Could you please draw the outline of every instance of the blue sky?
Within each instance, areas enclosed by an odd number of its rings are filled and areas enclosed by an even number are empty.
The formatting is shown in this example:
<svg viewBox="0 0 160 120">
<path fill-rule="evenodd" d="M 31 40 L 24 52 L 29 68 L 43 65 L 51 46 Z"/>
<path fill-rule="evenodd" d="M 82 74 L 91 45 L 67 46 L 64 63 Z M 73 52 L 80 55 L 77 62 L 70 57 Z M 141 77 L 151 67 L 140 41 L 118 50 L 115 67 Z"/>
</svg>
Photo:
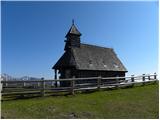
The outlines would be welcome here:
<svg viewBox="0 0 160 120">
<path fill-rule="evenodd" d="M 2 67 L 2 73 L 7 73 L 13 76 L 18 77 L 26 75 L 37 77 L 53 78 L 54 74 L 52 67 L 63 53 L 64 51 L 64 42 L 65 36 L 69 29 L 70 28 L 72 19 L 74 18 L 77 27 L 82 34 L 81 38 L 81 42 L 85 43 L 114 48 L 114 50 L 117 54 L 120 59 L 126 67 L 128 71 L 128 75 L 135 74 L 135 75 L 145 73 L 153 73 L 158 71 L 158 2 L 155 1 L 151 2 L 103 2 L 55 2 L 26 2 L 2 2 L 1 10 L 2 10 Z"/>
</svg>

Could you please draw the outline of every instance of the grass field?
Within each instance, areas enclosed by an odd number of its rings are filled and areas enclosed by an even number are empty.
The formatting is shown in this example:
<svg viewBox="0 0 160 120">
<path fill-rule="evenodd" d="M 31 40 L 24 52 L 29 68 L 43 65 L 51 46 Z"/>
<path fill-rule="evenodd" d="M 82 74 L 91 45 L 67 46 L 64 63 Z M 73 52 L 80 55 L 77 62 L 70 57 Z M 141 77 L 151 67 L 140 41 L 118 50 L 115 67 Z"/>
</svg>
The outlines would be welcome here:
<svg viewBox="0 0 160 120">
<path fill-rule="evenodd" d="M 7 101 L 3 101 L 1 105 L 2 112 L 1 112 L 3 117 L 7 119 L 8 118 L 34 118 L 54 118 L 52 119 L 61 118 L 93 118 L 91 119 L 98 118 L 96 119 L 105 118 L 103 119 L 112 118 L 159 118 L 159 110 L 158 105 L 159 107 L 158 92 L 158 84 L 151 84 L 153 85 L 149 85 L 136 87 L 124 89 L 111 90 L 107 91 L 102 91 L 90 93 L 77 94 L 74 96 L 60 96 L 54 97 L 56 96 L 34 98 L 30 99 L 23 99 Z"/>
</svg>

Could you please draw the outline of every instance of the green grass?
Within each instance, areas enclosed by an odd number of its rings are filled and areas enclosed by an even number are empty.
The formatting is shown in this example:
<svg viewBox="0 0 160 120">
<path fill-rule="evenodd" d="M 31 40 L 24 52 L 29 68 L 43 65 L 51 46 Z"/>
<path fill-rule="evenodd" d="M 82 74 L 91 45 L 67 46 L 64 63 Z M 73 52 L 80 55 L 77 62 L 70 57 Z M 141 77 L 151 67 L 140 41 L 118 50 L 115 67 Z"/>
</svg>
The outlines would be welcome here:
<svg viewBox="0 0 160 120">
<path fill-rule="evenodd" d="M 85 94 L 77 94 L 74 96 L 56 96 L 58 97 L 53 96 L 41 98 L 23 99 L 7 101 L 3 101 L 1 105 L 2 109 L 2 116 L 7 119 L 8 118 L 34 118 L 50 118 L 54 119 L 59 118 L 92 118 L 90 119 L 98 118 L 96 119 L 105 118 L 103 119 L 112 118 L 158 118 L 159 112 L 158 103 L 159 105 L 158 94 L 158 84 L 154 84 L 152 85 L 148 85 L 139 87 L 135 87 L 126 89 L 121 89 L 106 91 L 102 91 Z"/>
</svg>

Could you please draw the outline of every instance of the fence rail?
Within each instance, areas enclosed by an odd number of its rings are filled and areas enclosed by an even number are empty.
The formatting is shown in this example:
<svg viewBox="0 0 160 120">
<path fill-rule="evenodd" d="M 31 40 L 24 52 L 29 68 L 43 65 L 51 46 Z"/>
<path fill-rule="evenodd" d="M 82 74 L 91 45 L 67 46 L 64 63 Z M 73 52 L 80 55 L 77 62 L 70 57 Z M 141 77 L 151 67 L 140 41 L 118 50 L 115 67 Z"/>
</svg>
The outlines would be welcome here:
<svg viewBox="0 0 160 120">
<path fill-rule="evenodd" d="M 1 92 L 2 96 L 13 95 L 19 95 L 34 94 L 38 94 L 42 96 L 44 96 L 48 93 L 67 92 L 71 94 L 75 94 L 75 91 L 94 90 L 98 90 L 108 88 L 115 88 L 127 86 L 133 86 L 137 84 L 142 83 L 142 85 L 153 82 L 154 83 L 158 81 L 157 76 L 157 74 L 150 75 L 146 75 L 144 74 L 140 76 L 135 76 L 133 75 L 129 77 L 109 77 L 105 78 L 98 76 L 100 77 L 81 78 L 72 78 L 66 79 L 48 80 L 43 80 L 45 79 L 37 80 L 25 80 L 7 81 L 1 81 L 2 86 L 2 90 Z M 57 82 L 70 82 L 70 85 L 66 87 L 62 86 L 57 86 L 53 84 Z M 91 82 L 91 80 L 94 80 L 94 82 Z"/>
</svg>

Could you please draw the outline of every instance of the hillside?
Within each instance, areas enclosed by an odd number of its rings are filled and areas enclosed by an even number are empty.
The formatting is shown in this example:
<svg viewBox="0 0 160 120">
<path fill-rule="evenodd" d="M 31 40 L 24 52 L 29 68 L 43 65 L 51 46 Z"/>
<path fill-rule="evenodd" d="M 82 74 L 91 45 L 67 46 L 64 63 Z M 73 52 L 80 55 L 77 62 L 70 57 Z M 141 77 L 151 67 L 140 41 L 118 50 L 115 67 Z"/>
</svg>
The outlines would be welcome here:
<svg viewBox="0 0 160 120">
<path fill-rule="evenodd" d="M 34 118 L 53 118 L 51 119 L 58 118 L 93 118 L 91 119 L 98 118 L 105 118 L 103 119 L 112 118 L 158 118 L 159 113 L 158 102 L 159 104 L 158 95 L 159 95 L 158 90 L 158 84 L 151 84 L 153 85 L 149 85 L 136 87 L 125 89 L 121 89 L 106 91 L 93 92 L 93 93 L 76 94 L 75 96 L 56 96 L 46 97 L 42 98 L 42 97 L 37 98 L 6 101 L 2 101 L 2 117 L 7 119 L 8 118 Z"/>
</svg>

